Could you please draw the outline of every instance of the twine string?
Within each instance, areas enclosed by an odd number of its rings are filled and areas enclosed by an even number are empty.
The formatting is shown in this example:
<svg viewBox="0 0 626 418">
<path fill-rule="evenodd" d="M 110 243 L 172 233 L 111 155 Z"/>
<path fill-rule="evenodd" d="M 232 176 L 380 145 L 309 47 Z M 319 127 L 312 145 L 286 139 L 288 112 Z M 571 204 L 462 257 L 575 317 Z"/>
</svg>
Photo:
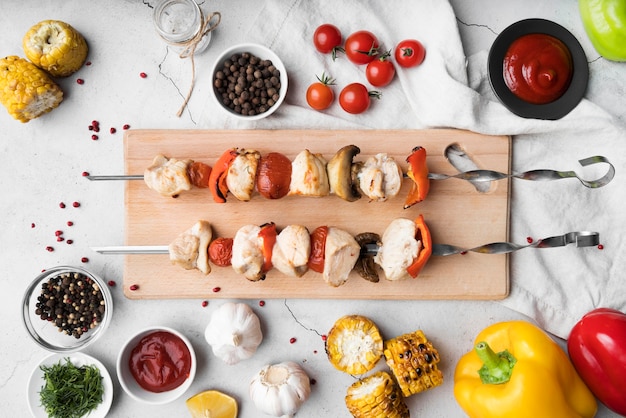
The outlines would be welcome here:
<svg viewBox="0 0 626 418">
<path fill-rule="evenodd" d="M 193 91 L 195 84 L 195 52 L 199 44 L 206 35 L 216 29 L 221 21 L 221 12 L 214 12 L 206 17 L 200 8 L 200 15 L 202 23 L 201 27 L 195 35 L 190 39 L 183 42 L 171 44 L 176 46 L 183 47 L 183 49 L 179 55 L 180 59 L 191 58 L 192 74 L 192 78 L 190 88 L 184 101 L 177 113 L 177 116 L 180 117 L 187 106 Z M 210 23 L 217 17 L 217 21 L 213 24 Z"/>
</svg>

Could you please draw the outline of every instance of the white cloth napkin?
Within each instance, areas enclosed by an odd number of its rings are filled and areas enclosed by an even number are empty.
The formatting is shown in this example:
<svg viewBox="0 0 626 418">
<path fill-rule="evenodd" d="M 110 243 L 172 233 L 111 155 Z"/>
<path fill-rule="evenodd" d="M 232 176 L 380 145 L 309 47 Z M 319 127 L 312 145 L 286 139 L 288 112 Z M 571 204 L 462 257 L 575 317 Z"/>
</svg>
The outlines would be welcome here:
<svg viewBox="0 0 626 418">
<path fill-rule="evenodd" d="M 525 249 L 511 255 L 511 293 L 502 303 L 531 317 L 553 334 L 566 338 L 571 328 L 584 313 L 598 306 L 610 307 L 626 311 L 626 257 L 620 257 L 626 245 L 623 235 L 626 230 L 624 172 L 626 165 L 626 134 L 619 122 L 589 100 L 584 100 L 569 114 L 559 121 L 544 121 L 517 117 L 500 104 L 491 91 L 486 74 L 487 52 L 483 52 L 466 59 L 454 13 L 447 0 L 388 2 L 290 0 L 267 2 L 247 36 L 248 41 L 261 43 L 271 48 L 282 58 L 289 73 L 289 89 L 286 101 L 275 115 L 252 126 L 233 120 L 230 127 L 290 129 L 347 129 L 351 128 L 406 129 L 451 127 L 489 134 L 513 135 L 513 172 L 542 168 L 574 170 L 585 178 L 597 178 L 604 174 L 606 166 L 581 169 L 577 160 L 595 155 L 607 156 L 618 172 L 610 185 L 597 189 L 587 189 L 574 179 L 538 183 L 513 179 L 511 202 L 511 241 L 523 244 L 529 236 L 535 239 L 581 230 L 599 231 L 604 249 L 566 247 L 555 249 Z M 305 90 L 323 71 L 337 79 L 336 92 L 349 83 L 358 81 L 367 85 L 363 67 L 357 67 L 342 56 L 333 62 L 329 55 L 318 54 L 312 43 L 313 32 L 321 23 L 334 23 L 345 36 L 357 30 L 366 29 L 376 34 L 385 50 L 392 49 L 398 41 L 407 38 L 418 38 L 427 48 L 426 60 L 420 67 L 397 72 L 396 81 L 382 89 L 383 97 L 362 115 L 348 115 L 335 103 L 328 111 L 318 112 L 309 108 L 305 99 Z"/>
</svg>

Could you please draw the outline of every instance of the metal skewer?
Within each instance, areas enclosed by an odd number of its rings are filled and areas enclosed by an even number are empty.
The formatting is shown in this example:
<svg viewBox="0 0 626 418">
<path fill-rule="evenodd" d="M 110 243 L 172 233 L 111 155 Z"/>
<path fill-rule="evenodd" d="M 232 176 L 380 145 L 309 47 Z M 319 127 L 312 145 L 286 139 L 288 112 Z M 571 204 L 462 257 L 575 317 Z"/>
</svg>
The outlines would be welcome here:
<svg viewBox="0 0 626 418">
<path fill-rule="evenodd" d="M 561 171 L 546 169 L 540 169 L 528 171 L 521 173 L 508 174 L 490 170 L 486 170 L 480 169 L 467 171 L 452 175 L 437 173 L 429 173 L 428 178 L 432 180 L 445 180 L 454 178 L 474 182 L 487 182 L 500 180 L 510 178 L 518 178 L 523 180 L 536 181 L 543 181 L 558 180 L 568 178 L 577 178 L 585 187 L 592 188 L 598 188 L 606 185 L 612 180 L 615 174 L 615 169 L 608 159 L 602 156 L 594 156 L 579 160 L 579 163 L 584 167 L 595 164 L 602 163 L 608 164 L 609 167 L 607 173 L 598 179 L 590 180 L 586 180 L 577 175 L 574 171 Z M 92 181 L 111 180 L 144 180 L 144 175 L 87 175 L 86 178 Z"/>
<path fill-rule="evenodd" d="M 576 244 L 576 247 L 584 247 L 597 246 L 599 243 L 599 233 L 595 232 L 582 231 L 580 232 L 570 232 L 563 235 L 545 238 L 526 245 L 520 245 L 508 242 L 499 242 L 491 243 L 472 248 L 466 249 L 457 246 L 445 244 L 433 244 L 433 254 L 437 256 L 446 256 L 471 252 L 486 254 L 506 254 L 526 248 L 552 248 L 564 246 L 571 244 Z M 168 254 L 168 246 L 114 246 L 92 247 L 93 251 L 103 254 Z M 374 255 L 378 252 L 379 246 L 375 244 L 366 244 L 361 252 L 370 255 Z"/>
</svg>

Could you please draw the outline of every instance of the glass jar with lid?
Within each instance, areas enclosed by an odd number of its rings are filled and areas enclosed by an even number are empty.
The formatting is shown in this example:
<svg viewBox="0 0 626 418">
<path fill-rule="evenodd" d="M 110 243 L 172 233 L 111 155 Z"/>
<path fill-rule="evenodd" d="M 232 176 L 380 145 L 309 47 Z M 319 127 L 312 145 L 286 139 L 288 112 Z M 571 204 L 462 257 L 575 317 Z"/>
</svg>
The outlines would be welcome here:
<svg viewBox="0 0 626 418">
<path fill-rule="evenodd" d="M 156 30 L 159 35 L 179 53 L 191 53 L 191 46 L 197 42 L 194 53 L 199 53 L 204 51 L 210 42 L 212 27 L 209 26 L 199 5 L 193 0 L 163 0 L 154 8 L 153 19 Z"/>
</svg>

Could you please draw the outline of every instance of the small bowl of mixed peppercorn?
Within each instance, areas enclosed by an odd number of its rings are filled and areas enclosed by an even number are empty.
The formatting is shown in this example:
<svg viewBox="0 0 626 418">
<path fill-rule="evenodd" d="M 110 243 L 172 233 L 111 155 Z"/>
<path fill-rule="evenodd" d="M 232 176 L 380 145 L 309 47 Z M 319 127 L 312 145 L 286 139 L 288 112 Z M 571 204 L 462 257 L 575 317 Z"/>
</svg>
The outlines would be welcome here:
<svg viewBox="0 0 626 418">
<path fill-rule="evenodd" d="M 271 50 L 263 45 L 255 44 L 240 44 L 229 48 L 216 59 L 213 70 L 213 90 L 214 96 L 220 107 L 234 117 L 245 120 L 257 120 L 267 117 L 276 111 L 285 99 L 288 85 L 288 79 L 285 67 L 280 58 Z"/>
<path fill-rule="evenodd" d="M 105 332 L 112 317 L 113 305 L 112 296 L 106 282 L 98 276 L 82 268 L 67 266 L 58 266 L 44 271 L 36 277 L 26 290 L 23 301 L 23 321 L 28 332 L 37 344 L 47 350 L 60 353 L 77 351 L 86 347 L 94 342 Z"/>
</svg>

